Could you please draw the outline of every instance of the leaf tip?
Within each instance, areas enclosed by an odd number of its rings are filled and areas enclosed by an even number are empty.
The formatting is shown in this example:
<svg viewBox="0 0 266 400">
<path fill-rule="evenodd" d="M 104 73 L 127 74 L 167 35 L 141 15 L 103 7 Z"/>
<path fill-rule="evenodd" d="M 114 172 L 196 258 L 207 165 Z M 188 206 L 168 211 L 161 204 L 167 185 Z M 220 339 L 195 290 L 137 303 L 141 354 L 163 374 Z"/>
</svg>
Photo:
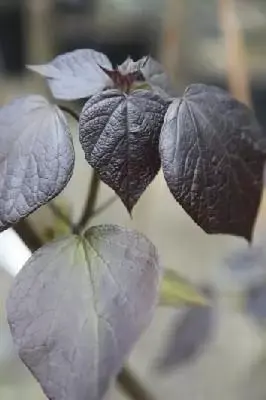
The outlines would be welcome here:
<svg viewBox="0 0 266 400">
<path fill-rule="evenodd" d="M 126 207 L 131 220 L 133 219 L 133 214 L 132 216 L 133 211 L 133 207 Z"/>
<path fill-rule="evenodd" d="M 36 68 L 38 67 L 35 65 L 30 64 L 26 64 L 25 67 L 26 69 L 32 71 L 33 72 L 37 72 Z"/>
<path fill-rule="evenodd" d="M 251 247 L 253 242 L 254 230 L 252 226 L 251 228 L 247 230 L 241 234 L 242 233 L 238 234 L 243 237 L 248 243 L 249 247 Z"/>
</svg>

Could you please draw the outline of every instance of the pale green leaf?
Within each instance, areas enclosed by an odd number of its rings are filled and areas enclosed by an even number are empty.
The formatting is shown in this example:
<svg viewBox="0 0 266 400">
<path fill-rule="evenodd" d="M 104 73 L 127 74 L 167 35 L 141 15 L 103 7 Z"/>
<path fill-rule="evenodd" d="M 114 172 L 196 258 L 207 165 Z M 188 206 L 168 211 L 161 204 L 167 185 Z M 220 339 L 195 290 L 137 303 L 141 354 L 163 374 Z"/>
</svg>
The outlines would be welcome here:
<svg viewBox="0 0 266 400">
<path fill-rule="evenodd" d="M 177 307 L 181 307 L 185 305 L 195 305 L 202 306 L 207 305 L 208 301 L 202 293 L 191 283 L 176 272 L 169 269 L 165 271 L 160 290 L 160 305 Z"/>
</svg>

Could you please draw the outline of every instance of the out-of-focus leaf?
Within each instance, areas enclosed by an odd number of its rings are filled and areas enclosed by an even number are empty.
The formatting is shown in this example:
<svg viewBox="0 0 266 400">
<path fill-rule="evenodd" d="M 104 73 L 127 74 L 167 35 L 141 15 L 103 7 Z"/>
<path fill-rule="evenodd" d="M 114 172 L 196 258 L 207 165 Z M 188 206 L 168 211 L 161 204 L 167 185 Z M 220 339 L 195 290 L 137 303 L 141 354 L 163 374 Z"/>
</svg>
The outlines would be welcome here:
<svg viewBox="0 0 266 400">
<path fill-rule="evenodd" d="M 131 73 L 139 69 L 140 69 L 138 63 L 139 62 L 134 62 L 134 61 L 129 55 L 124 62 L 120 65 L 118 67 L 119 71 L 123 74 L 126 74 Z"/>
<path fill-rule="evenodd" d="M 98 173 L 103 182 L 110 186 L 119 196 L 129 211 L 133 208 L 140 196 L 156 175 L 160 167 L 160 162 L 158 146 L 160 131 L 168 104 L 161 97 L 150 91 L 137 90 L 127 95 L 117 90 L 108 90 L 90 98 L 83 108 L 80 119 L 80 140 L 87 161 Z"/>
<path fill-rule="evenodd" d="M 47 64 L 41 65 L 29 65 L 28 68 L 33 71 L 38 73 L 46 78 L 53 95 L 56 99 L 73 100 L 88 97 L 100 91 L 109 86 L 112 86 L 111 81 L 99 66 L 109 69 L 113 69 L 111 63 L 107 57 L 103 54 L 94 50 L 88 49 L 81 49 L 58 56 L 54 60 Z"/>
<path fill-rule="evenodd" d="M 250 286 L 246 291 L 245 295 L 245 299 L 244 310 L 255 320 L 260 324 L 266 326 L 266 282 L 265 280 L 258 283 Z"/>
<path fill-rule="evenodd" d="M 232 252 L 224 259 L 223 271 L 226 267 L 229 273 L 229 278 L 232 284 L 236 284 L 243 288 L 247 288 L 253 285 L 260 284 L 262 280 L 265 280 L 266 276 L 266 271 L 265 267 L 266 263 L 266 250 L 264 240 L 260 240 L 262 241 L 249 246 L 243 247 Z"/>
<path fill-rule="evenodd" d="M 50 243 L 35 253 L 17 276 L 7 301 L 7 314 L 11 332 L 21 358 L 42 386 L 44 392 L 49 399 L 68 400 L 100 400 L 106 392 L 112 379 L 120 370 L 124 361 L 132 347 L 151 320 L 157 302 L 158 292 L 162 271 L 155 248 L 148 239 L 134 231 L 111 225 L 90 228 L 82 237 L 72 235 Z"/>
<path fill-rule="evenodd" d="M 204 346 L 208 343 L 212 335 L 214 324 L 214 315 L 215 309 L 210 305 L 200 307 L 196 306 L 189 307 L 184 313 L 184 314 L 180 320 L 179 315 L 177 321 L 174 321 L 170 335 L 167 339 L 165 347 L 161 357 L 159 357 L 155 367 L 162 372 L 166 372 L 170 369 L 177 368 L 185 363 L 186 363 L 198 356 L 200 352 L 204 350 Z"/>
<path fill-rule="evenodd" d="M 253 228 L 261 198 L 262 188 L 263 169 L 266 157 L 266 138 L 259 126 L 252 112 L 247 107 L 231 97 L 227 92 L 215 87 L 211 87 L 201 84 L 194 84 L 187 88 L 183 97 L 174 101 L 168 109 L 160 138 L 160 152 L 164 175 L 170 190 L 175 198 L 198 225 L 208 233 L 221 233 L 241 236 L 251 241 Z"/>
<path fill-rule="evenodd" d="M 137 89 L 139 84 L 141 86 L 146 85 L 148 89 L 150 89 L 146 82 L 144 77 L 140 71 L 135 71 L 128 73 L 123 74 L 119 68 L 117 68 L 110 70 L 109 70 L 102 67 L 101 68 L 107 75 L 112 80 L 114 89 L 117 89 L 124 93 L 128 93 Z"/>
<path fill-rule="evenodd" d="M 149 56 L 147 56 L 142 58 L 139 62 L 141 66 L 141 70 L 146 80 L 152 87 L 156 91 L 161 95 L 164 96 L 166 95 L 167 97 L 177 95 L 173 89 L 173 85 L 170 81 L 161 64 Z"/>
<path fill-rule="evenodd" d="M 50 200 L 62 191 L 68 182 L 72 174 L 74 163 L 74 151 L 71 136 L 64 116 L 58 107 L 51 105 L 42 96 L 27 96 L 14 101 L 0 110 L 0 231 L 2 231 Z"/>
<path fill-rule="evenodd" d="M 195 305 L 202 306 L 208 304 L 208 299 L 195 287 L 187 280 L 182 277 L 176 272 L 172 270 L 165 270 L 164 276 L 162 282 L 160 290 L 160 305 L 166 306 L 181 307 L 185 305 Z"/>
</svg>

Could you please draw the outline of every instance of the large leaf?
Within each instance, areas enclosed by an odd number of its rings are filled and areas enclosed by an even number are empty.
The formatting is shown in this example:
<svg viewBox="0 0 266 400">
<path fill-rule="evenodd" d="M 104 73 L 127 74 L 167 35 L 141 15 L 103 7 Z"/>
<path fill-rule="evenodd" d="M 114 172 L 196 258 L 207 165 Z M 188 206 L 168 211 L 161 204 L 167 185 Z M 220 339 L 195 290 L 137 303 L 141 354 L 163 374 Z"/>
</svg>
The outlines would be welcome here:
<svg viewBox="0 0 266 400">
<path fill-rule="evenodd" d="M 42 65 L 29 65 L 28 68 L 38 73 L 47 78 L 48 83 L 54 97 L 59 99 L 68 100 L 73 100 L 88 97 L 102 90 L 107 86 L 112 85 L 111 81 L 99 66 L 109 69 L 113 69 L 111 63 L 105 55 L 96 51 L 89 49 L 81 49 L 58 56 L 50 63 Z"/>
<path fill-rule="evenodd" d="M 136 90 L 127 95 L 117 90 L 108 90 L 90 98 L 83 108 L 80 119 L 80 141 L 88 162 L 99 174 L 100 178 L 118 194 L 130 212 L 143 192 L 156 175 L 160 167 L 160 161 L 158 147 L 159 136 L 164 117 L 168 104 L 160 97 L 150 91 L 142 90 Z"/>
<path fill-rule="evenodd" d="M 35 253 L 16 278 L 7 302 L 7 315 L 13 337 L 21 358 L 40 383 L 47 397 L 56 400 L 99 400 L 106 392 L 110 382 L 119 371 L 133 345 L 151 320 L 157 299 L 161 271 L 155 247 L 141 234 L 115 226 L 101 226 L 90 228 L 83 237 L 71 236 L 50 243 Z"/>
<path fill-rule="evenodd" d="M 199 355 L 209 341 L 211 339 L 214 325 L 214 312 L 215 310 L 212 305 L 206 305 L 201 307 L 195 306 L 189 307 L 184 313 L 180 320 L 180 315 L 173 323 L 170 335 L 167 339 L 165 347 L 162 355 L 157 362 L 157 367 L 161 372 L 170 370 L 168 369 L 176 368 L 190 361 Z"/>
<path fill-rule="evenodd" d="M 175 100 L 169 108 L 165 118 L 160 141 L 160 151 L 163 169 L 166 181 L 173 195 L 195 222 L 208 233 L 222 233 L 245 237 L 250 242 L 262 192 L 262 181 L 266 150 L 266 137 L 262 132 L 253 114 L 246 106 L 234 99 L 221 89 L 200 84 L 196 84 L 188 87 L 185 92 L 183 98 Z"/>
<path fill-rule="evenodd" d="M 199 306 L 206 305 L 208 302 L 207 298 L 191 283 L 176 272 L 172 270 L 165 270 L 164 276 L 162 282 L 160 290 L 160 305 L 164 306 L 181 307 L 185 305 L 197 305 Z"/>
<path fill-rule="evenodd" d="M 50 104 L 42 96 L 27 96 L 14 101 L 0 110 L 0 232 L 15 223 L 21 218 L 26 216 L 61 192 L 71 177 L 74 163 L 74 151 L 71 136 L 64 116 L 58 108 Z"/>
</svg>

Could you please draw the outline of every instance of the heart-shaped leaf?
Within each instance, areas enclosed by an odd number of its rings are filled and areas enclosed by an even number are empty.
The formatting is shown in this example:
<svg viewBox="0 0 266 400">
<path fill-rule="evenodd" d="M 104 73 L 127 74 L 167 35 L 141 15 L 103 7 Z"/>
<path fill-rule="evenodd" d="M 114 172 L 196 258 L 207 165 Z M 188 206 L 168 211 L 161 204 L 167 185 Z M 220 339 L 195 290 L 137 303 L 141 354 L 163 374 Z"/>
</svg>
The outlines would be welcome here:
<svg viewBox="0 0 266 400">
<path fill-rule="evenodd" d="M 165 270 L 164 276 L 162 282 L 160 290 L 160 305 L 164 306 L 181 307 L 185 305 L 197 305 L 199 306 L 206 305 L 208 302 L 207 298 L 202 294 L 200 292 L 194 285 L 187 280 L 182 277 L 176 272 L 172 270 Z"/>
<path fill-rule="evenodd" d="M 163 170 L 165 178 L 170 189 L 175 198 L 198 225 L 208 233 L 219 233 L 230 234 L 243 237 L 250 241 L 252 237 L 252 232 L 261 198 L 262 190 L 263 169 L 266 155 L 266 137 L 262 132 L 252 112 L 243 104 L 234 99 L 226 92 L 221 89 L 200 84 L 196 84 L 188 87 L 185 92 L 183 98 L 175 100 L 168 109 L 160 140 L 160 151 Z"/>
<path fill-rule="evenodd" d="M 176 368 L 196 357 L 199 353 L 210 340 L 211 339 L 214 325 L 214 309 L 212 305 L 206 305 L 201 307 L 193 306 L 187 309 L 182 317 L 178 316 L 177 320 L 173 322 L 173 326 L 170 335 L 167 339 L 166 345 L 162 356 L 158 359 L 156 367 L 162 372 L 167 371 L 172 368 Z M 212 297 L 209 292 L 209 297 Z"/>
<path fill-rule="evenodd" d="M 102 90 L 108 86 L 113 86 L 110 79 L 99 66 L 109 69 L 113 69 L 111 63 L 107 57 L 103 54 L 94 50 L 88 49 L 81 49 L 58 56 L 50 63 L 42 65 L 29 65 L 28 68 L 33 71 L 38 73 L 47 78 L 48 83 L 54 97 L 58 99 L 69 100 L 73 100 L 88 97 Z"/>
<path fill-rule="evenodd" d="M 7 313 L 12 335 L 19 352 L 20 357 L 40 383 L 47 397 L 56 400 L 100 400 L 108 389 L 110 382 L 120 370 L 124 361 L 132 347 L 151 320 L 157 300 L 160 279 L 162 272 L 155 247 L 142 235 L 134 231 L 110 225 L 90 228 L 82 237 L 73 235 L 50 243 L 39 250 L 34 254 L 17 276 L 7 301 Z"/>
<path fill-rule="evenodd" d="M 74 163 L 74 151 L 71 136 L 64 116 L 58 107 L 50 105 L 43 97 L 34 95 L 17 99 L 0 110 L 0 232 L 15 223 L 21 218 L 26 216 L 61 192 L 68 182 L 72 174 Z"/>
<path fill-rule="evenodd" d="M 130 212 L 143 192 L 154 178 L 160 167 L 160 161 L 158 147 L 159 135 L 168 103 L 151 91 L 141 90 L 134 91 L 127 95 L 117 90 L 108 90 L 91 97 L 83 108 L 80 119 L 80 140 L 87 161 L 99 174 L 100 178 L 118 194 Z"/>
</svg>

